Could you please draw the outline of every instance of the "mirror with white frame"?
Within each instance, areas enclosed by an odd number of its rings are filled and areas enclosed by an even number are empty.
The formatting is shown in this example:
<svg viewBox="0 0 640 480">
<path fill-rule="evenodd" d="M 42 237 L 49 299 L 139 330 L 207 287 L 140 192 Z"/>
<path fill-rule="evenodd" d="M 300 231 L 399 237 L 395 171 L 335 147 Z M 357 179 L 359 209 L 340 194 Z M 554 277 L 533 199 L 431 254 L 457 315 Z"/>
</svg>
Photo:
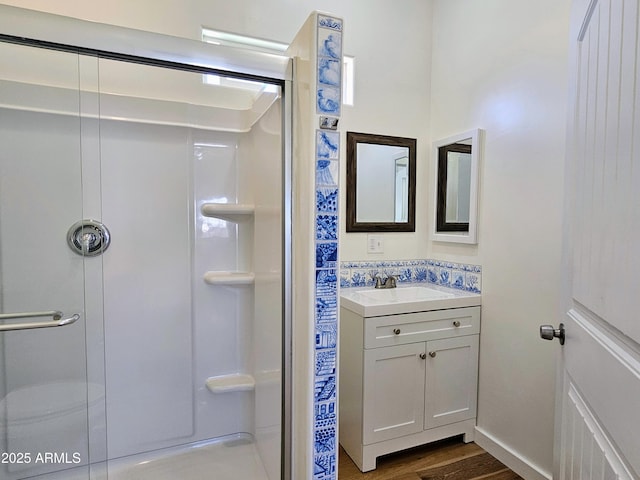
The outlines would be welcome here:
<svg viewBox="0 0 640 480">
<path fill-rule="evenodd" d="M 435 205 L 434 224 L 434 241 L 451 242 L 473 244 L 477 243 L 478 176 L 481 145 L 481 129 L 475 129 L 434 142 L 434 147 L 433 151 L 436 165 Z"/>
</svg>

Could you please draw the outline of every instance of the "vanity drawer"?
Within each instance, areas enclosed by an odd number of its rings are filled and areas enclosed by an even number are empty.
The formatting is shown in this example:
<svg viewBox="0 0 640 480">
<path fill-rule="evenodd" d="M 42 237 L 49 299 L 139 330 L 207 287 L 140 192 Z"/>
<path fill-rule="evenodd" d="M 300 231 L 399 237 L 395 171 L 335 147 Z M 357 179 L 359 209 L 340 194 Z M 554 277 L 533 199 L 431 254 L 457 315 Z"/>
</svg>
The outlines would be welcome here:
<svg viewBox="0 0 640 480">
<path fill-rule="evenodd" d="M 460 308 L 375 317 L 364 318 L 364 348 L 373 348 L 403 344 L 467 335 L 478 334 L 480 330 L 480 307 L 467 307 Z"/>
</svg>

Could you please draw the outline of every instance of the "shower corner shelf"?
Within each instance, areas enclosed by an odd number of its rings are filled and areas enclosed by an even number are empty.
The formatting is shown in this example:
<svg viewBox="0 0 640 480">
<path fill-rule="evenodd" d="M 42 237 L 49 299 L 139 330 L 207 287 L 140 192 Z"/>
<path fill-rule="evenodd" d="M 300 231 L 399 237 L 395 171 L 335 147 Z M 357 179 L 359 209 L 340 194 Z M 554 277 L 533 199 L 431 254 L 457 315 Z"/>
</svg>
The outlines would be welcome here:
<svg viewBox="0 0 640 480">
<path fill-rule="evenodd" d="M 230 286 L 237 285 L 253 285 L 255 280 L 255 276 L 253 272 L 239 272 L 217 271 L 209 271 L 204 274 L 204 282 L 210 285 L 226 285 Z"/>
<path fill-rule="evenodd" d="M 249 391 L 253 391 L 255 387 L 255 380 L 253 376 L 248 374 L 230 374 L 221 376 L 209 377 L 205 382 L 207 389 L 212 393 L 225 393 Z"/>
<path fill-rule="evenodd" d="M 255 206 L 251 204 L 240 204 L 218 203 L 204 203 L 201 207 L 201 212 L 203 216 L 219 218 L 225 220 L 237 222 L 250 219 L 254 216 Z"/>
</svg>

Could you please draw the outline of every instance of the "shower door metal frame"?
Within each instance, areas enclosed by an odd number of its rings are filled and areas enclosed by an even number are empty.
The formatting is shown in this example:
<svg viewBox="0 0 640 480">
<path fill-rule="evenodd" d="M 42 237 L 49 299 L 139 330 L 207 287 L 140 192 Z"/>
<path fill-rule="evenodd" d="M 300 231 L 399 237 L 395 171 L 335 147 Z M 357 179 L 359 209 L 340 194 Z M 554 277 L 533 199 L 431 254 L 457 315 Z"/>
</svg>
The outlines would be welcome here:
<svg viewBox="0 0 640 480">
<path fill-rule="evenodd" d="M 282 327 L 281 446 L 281 480 L 291 480 L 292 466 L 292 264 L 291 248 L 292 232 L 292 91 L 293 72 L 292 62 L 289 57 L 204 43 L 187 39 L 92 22 L 0 4 L 0 41 L 109 59 L 199 73 L 238 78 L 281 86 L 283 99 L 282 111 L 282 183 L 283 187 L 282 198 L 283 219 L 282 224 L 282 307 L 283 323 Z"/>
<path fill-rule="evenodd" d="M 283 265 L 283 276 L 282 280 L 283 302 L 282 308 L 283 316 L 282 347 L 282 410 L 281 417 L 282 423 L 281 442 L 281 476 L 282 480 L 292 480 L 292 451 L 293 443 L 292 434 L 293 430 L 292 407 L 293 403 L 292 346 L 292 321 L 293 317 L 292 308 L 293 303 L 292 292 L 293 285 L 292 280 L 293 262 L 291 248 L 293 238 L 292 229 L 292 191 L 293 187 L 292 168 L 292 136 L 293 108 L 292 95 L 293 89 L 291 80 L 285 80 L 283 90 L 283 158 L 283 249 L 282 253 Z"/>
</svg>

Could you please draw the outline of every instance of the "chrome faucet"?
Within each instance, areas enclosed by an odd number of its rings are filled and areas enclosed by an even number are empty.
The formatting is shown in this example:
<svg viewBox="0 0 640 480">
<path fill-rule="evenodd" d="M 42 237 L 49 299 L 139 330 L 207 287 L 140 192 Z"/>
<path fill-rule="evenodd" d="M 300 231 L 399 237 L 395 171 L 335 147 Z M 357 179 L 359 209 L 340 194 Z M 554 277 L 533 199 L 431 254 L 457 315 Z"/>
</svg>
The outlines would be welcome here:
<svg viewBox="0 0 640 480">
<path fill-rule="evenodd" d="M 384 279 L 378 275 L 376 275 L 374 288 L 381 289 L 396 288 L 397 284 L 397 279 L 394 275 L 390 275 Z"/>
</svg>

